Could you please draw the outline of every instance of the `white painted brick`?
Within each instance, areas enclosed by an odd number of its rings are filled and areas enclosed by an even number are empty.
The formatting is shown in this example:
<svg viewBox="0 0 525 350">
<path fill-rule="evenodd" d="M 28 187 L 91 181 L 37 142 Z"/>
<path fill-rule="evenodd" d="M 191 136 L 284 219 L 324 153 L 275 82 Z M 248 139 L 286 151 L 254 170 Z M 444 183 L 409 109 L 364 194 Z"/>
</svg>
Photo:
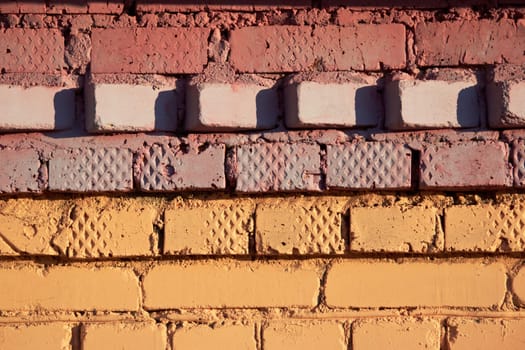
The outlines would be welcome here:
<svg viewBox="0 0 525 350">
<path fill-rule="evenodd" d="M 387 83 L 385 94 L 385 124 L 388 129 L 398 130 L 409 129 L 442 128 L 465 128 L 478 126 L 484 114 L 484 110 L 481 96 L 475 82 L 469 81 L 416 80 L 397 80 Z"/>
<path fill-rule="evenodd" d="M 89 132 L 142 131 L 151 131 L 155 130 L 166 131 L 172 131 L 176 129 L 177 123 L 177 98 L 174 86 L 165 86 L 158 88 L 151 85 L 143 85 L 96 83 L 88 83 L 85 90 L 86 116 L 86 126 Z"/>
<path fill-rule="evenodd" d="M 487 86 L 487 98 L 489 123 L 491 127 L 496 128 L 519 127 L 525 126 L 525 81 L 515 82 L 517 81 L 509 81 L 507 82 L 502 82 L 492 83 Z"/>
<path fill-rule="evenodd" d="M 258 129 L 270 129 L 276 126 L 279 113 L 277 90 L 255 84 L 236 83 L 232 84 L 218 83 L 202 83 L 200 84 L 191 84 L 188 88 L 186 96 L 186 119 L 185 123 L 187 131 L 222 131 Z"/>
<path fill-rule="evenodd" d="M 290 85 L 285 88 L 285 117 L 286 125 L 290 128 L 342 127 L 367 127 L 376 125 L 381 117 L 383 112 L 382 102 L 376 86 L 360 83 L 322 83 L 310 81 L 306 81 Z"/>
<path fill-rule="evenodd" d="M 21 86 L 9 85 L 0 85 L 0 105 L 2 110 L 0 120 L 0 130 L 61 130 L 70 128 L 73 124 L 75 119 L 75 94 L 73 89 L 61 87 L 35 86 L 26 88 Z"/>
</svg>

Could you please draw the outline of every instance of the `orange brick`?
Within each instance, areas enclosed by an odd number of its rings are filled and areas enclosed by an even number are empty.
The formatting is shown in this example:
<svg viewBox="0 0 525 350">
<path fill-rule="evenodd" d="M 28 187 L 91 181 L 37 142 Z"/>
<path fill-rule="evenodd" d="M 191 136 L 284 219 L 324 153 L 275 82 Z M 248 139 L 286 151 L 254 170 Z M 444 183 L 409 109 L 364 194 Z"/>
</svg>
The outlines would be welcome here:
<svg viewBox="0 0 525 350">
<path fill-rule="evenodd" d="M 166 350 L 167 334 L 165 325 L 152 323 L 130 323 L 124 324 L 114 323 L 112 324 L 94 324 L 84 325 L 82 329 L 82 350 L 111 350 L 115 349 L 138 350 L 148 349 L 149 350 Z"/>
<path fill-rule="evenodd" d="M 0 348 L 3 350 L 21 350 L 28 349 L 51 350 L 69 350 L 72 336 L 70 326 L 64 324 L 54 323 L 52 324 L 30 325 L 13 325 L 0 327 Z"/>
<path fill-rule="evenodd" d="M 448 349 L 453 350 L 466 350 L 475 349 L 479 350 L 490 349 L 521 350 L 525 348 L 525 319 L 511 320 L 485 319 L 453 319 L 448 321 Z"/>
<path fill-rule="evenodd" d="M 144 305 L 148 309 L 191 308 L 204 307 L 217 308 L 226 307 L 253 308 L 258 307 L 311 307 L 316 305 L 319 290 L 320 278 L 314 269 L 304 264 L 283 262 L 238 262 L 222 261 L 204 261 L 156 266 L 145 275 L 143 285 L 145 293 Z"/>
<path fill-rule="evenodd" d="M 452 251 L 484 251 L 488 252 L 505 251 L 523 251 L 525 248 L 525 203 L 521 202 L 513 205 L 500 205 L 456 206 L 446 209 L 445 214 L 445 223 L 446 249 Z"/>
<path fill-rule="evenodd" d="M 345 250 L 345 240 L 341 231 L 342 215 L 344 211 L 343 202 L 335 199 L 324 198 L 317 200 L 296 200 L 270 201 L 264 204 L 258 205 L 256 212 L 256 240 L 257 252 L 264 254 L 342 254 Z"/>
<path fill-rule="evenodd" d="M 335 264 L 328 273 L 326 291 L 325 289 L 327 305 L 335 307 L 423 307 L 490 307 L 502 305 L 506 292 L 506 270 L 502 264 L 490 264 L 486 265 L 481 262 L 442 263 L 422 262 L 411 262 L 397 263 L 382 261 L 349 261 Z"/>
<path fill-rule="evenodd" d="M 174 349 L 181 350 L 198 350 L 221 349 L 236 349 L 257 350 L 257 345 L 255 339 L 255 330 L 253 325 L 235 325 L 217 326 L 200 325 L 196 326 L 189 326 L 176 329 L 172 339 Z"/>
<path fill-rule="evenodd" d="M 330 350 L 343 350 L 347 348 L 343 326 L 335 322 L 288 322 L 276 322 L 272 323 L 263 330 L 263 342 L 265 350 L 313 350 L 317 349 Z"/>
<path fill-rule="evenodd" d="M 210 201 L 192 201 L 178 208 L 165 210 L 165 231 L 164 254 L 249 254 L 249 238 L 253 233 L 254 228 L 253 215 L 255 207 L 252 201 L 246 200 L 214 200 Z"/>
<path fill-rule="evenodd" d="M 4 267 L 0 268 L 0 310 L 34 310 L 38 309 L 72 311 L 77 310 L 87 311 L 96 310 L 134 311 L 138 309 L 140 295 L 139 291 L 138 280 L 131 270 L 120 268 L 90 268 L 70 266 L 51 267 L 46 270 L 34 265 L 27 264 L 19 269 Z"/>
<path fill-rule="evenodd" d="M 520 268 L 520 269 L 517 274 L 513 279 L 512 284 L 512 289 L 521 305 L 525 307 L 525 265 Z"/>
<path fill-rule="evenodd" d="M 424 349 L 435 350 L 440 350 L 441 332 L 441 327 L 439 321 L 435 320 L 397 319 L 382 319 L 378 320 L 368 320 L 355 322 L 352 326 L 352 336 L 353 350 L 397 349 L 412 350 Z"/>
<path fill-rule="evenodd" d="M 434 208 L 416 207 L 404 209 L 400 207 L 360 207 L 350 209 L 350 220 L 351 236 L 350 249 L 354 251 L 377 252 L 430 252 L 442 249 L 443 239 L 436 229 L 437 210 Z"/>
</svg>

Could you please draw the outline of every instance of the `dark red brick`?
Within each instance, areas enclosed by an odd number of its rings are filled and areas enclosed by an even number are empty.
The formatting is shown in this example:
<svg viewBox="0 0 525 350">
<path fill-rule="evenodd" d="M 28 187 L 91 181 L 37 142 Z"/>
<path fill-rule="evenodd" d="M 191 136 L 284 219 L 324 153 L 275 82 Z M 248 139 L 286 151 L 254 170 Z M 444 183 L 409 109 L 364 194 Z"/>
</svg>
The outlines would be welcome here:
<svg viewBox="0 0 525 350">
<path fill-rule="evenodd" d="M 243 0 L 239 1 L 217 0 L 206 1 L 204 0 L 181 0 L 175 2 L 171 0 L 144 1 L 140 0 L 137 3 L 137 12 L 188 12 L 208 10 L 225 10 L 248 11 L 260 10 L 277 9 L 304 8 L 311 7 L 311 0 L 290 0 L 286 1 L 272 0 Z"/>
</svg>

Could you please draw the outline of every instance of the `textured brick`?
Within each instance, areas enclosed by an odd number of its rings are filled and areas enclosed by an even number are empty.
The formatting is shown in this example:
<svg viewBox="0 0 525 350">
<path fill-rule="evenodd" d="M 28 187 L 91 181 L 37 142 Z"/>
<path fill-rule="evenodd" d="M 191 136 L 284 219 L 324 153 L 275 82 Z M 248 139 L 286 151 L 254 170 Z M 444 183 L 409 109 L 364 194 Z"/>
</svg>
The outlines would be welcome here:
<svg viewBox="0 0 525 350">
<path fill-rule="evenodd" d="M 501 77 L 496 70 L 493 78 L 488 84 L 486 89 L 487 95 L 488 117 L 489 124 L 493 128 L 508 128 L 525 127 L 525 75 L 522 68 L 518 79 L 513 79 L 507 76 Z"/>
<path fill-rule="evenodd" d="M 395 130 L 432 128 L 470 128 L 478 126 L 485 113 L 485 108 L 482 95 L 475 81 L 412 80 L 395 80 L 388 83 L 385 90 L 385 124 L 387 128 Z"/>
<path fill-rule="evenodd" d="M 239 261 L 223 261 L 217 262 L 205 261 L 203 262 L 188 262 L 184 264 L 161 265 L 155 267 L 146 274 L 143 283 L 145 299 L 144 303 L 145 309 L 196 308 L 204 307 L 213 308 L 233 307 L 238 308 L 277 307 L 314 307 L 317 303 L 319 284 L 319 277 L 316 271 L 306 264 L 281 262 L 262 263 Z"/>
<path fill-rule="evenodd" d="M 93 73 L 161 73 L 165 74 L 186 73 L 199 73 L 207 63 L 207 52 L 209 29 L 200 28 L 121 28 L 117 29 L 92 29 L 92 59 L 91 68 Z"/>
<path fill-rule="evenodd" d="M 415 29 L 415 48 L 418 64 L 424 66 L 447 66 L 493 64 L 498 63 L 525 63 L 525 57 L 523 53 L 525 49 L 525 22 L 505 19 L 497 21 L 489 20 L 472 20 L 419 23 Z M 463 33 L 459 37 L 458 33 Z"/>
<path fill-rule="evenodd" d="M 376 86 L 364 83 L 321 83 L 313 81 L 304 81 L 286 86 L 284 91 L 285 117 L 287 127 L 292 128 L 344 127 L 370 127 L 376 125 L 383 114 L 382 103 Z"/>
<path fill-rule="evenodd" d="M 445 210 L 445 221 L 446 249 L 453 251 L 471 251 L 494 252 L 521 251 L 525 250 L 525 203 L 521 202 L 504 205 L 453 206 Z"/>
<path fill-rule="evenodd" d="M 451 7 L 487 6 L 492 2 L 485 0 L 427 0 L 423 1 L 411 0 L 397 0 L 393 2 L 390 0 L 376 0 L 372 3 L 368 0 L 321 0 L 322 7 L 348 6 L 360 8 L 373 6 L 375 8 L 389 8 L 396 7 L 426 9 L 448 8 Z M 522 1 L 520 0 L 508 0 L 511 1 Z M 499 0 L 499 3 L 506 0 Z"/>
<path fill-rule="evenodd" d="M 166 350 L 167 337 L 166 326 L 162 324 L 148 323 L 136 322 L 138 323 L 131 323 L 93 324 L 83 325 L 81 337 L 82 345 L 82 350 L 111 350 L 115 349 L 138 350 L 144 349 L 159 350 Z"/>
<path fill-rule="evenodd" d="M 215 189 L 224 189 L 226 185 L 224 166 L 225 156 L 225 145 L 219 145 L 210 146 L 202 150 L 191 148 L 187 151 L 177 148 L 173 148 L 161 145 L 153 145 L 145 150 L 139 163 L 139 169 L 138 180 L 141 190 L 146 191 L 166 191 L 192 189 L 212 190 Z"/>
<path fill-rule="evenodd" d="M 70 0 L 66 2 L 59 0 L 48 0 L 47 3 L 46 13 L 51 14 L 64 14 L 62 13 L 71 14 L 84 14 L 88 12 L 88 0 Z"/>
<path fill-rule="evenodd" d="M 253 215 L 255 208 L 254 203 L 248 200 L 234 200 L 192 201 L 173 209 L 166 210 L 164 216 L 165 225 L 164 254 L 249 254 L 249 238 L 253 235 L 254 227 Z"/>
<path fill-rule="evenodd" d="M 21 29 L 16 28 L 0 30 L 0 57 L 0 70 L 8 73 L 14 72 L 58 73 L 64 66 L 64 39 L 60 31 L 56 29 Z"/>
<path fill-rule="evenodd" d="M 128 191 L 133 188 L 132 169 L 132 154 L 128 149 L 110 148 L 77 148 L 79 149 L 61 150 L 54 152 L 49 162 L 49 189 L 53 191 L 69 191 L 76 192 L 99 191 Z"/>
<path fill-rule="evenodd" d="M 482 350 L 489 349 L 496 349 L 517 350 L 522 349 L 525 342 L 525 334 L 522 329 L 525 329 L 525 319 L 506 320 L 504 319 L 452 319 L 447 321 L 449 330 L 447 340 L 449 350 L 457 350 L 478 349 Z"/>
<path fill-rule="evenodd" d="M 399 24 L 375 24 L 373 25 L 360 25 L 350 28 L 342 28 L 334 26 L 319 27 L 315 29 L 305 26 L 278 26 L 246 27 L 233 30 L 230 37 L 231 49 L 231 61 L 235 68 L 242 72 L 287 72 L 312 70 L 319 66 L 327 70 L 379 70 L 383 68 L 404 68 L 406 59 L 405 50 L 405 28 Z"/>
<path fill-rule="evenodd" d="M 313 191 L 320 190 L 321 173 L 320 154 L 320 148 L 316 145 L 297 143 L 293 144 L 277 143 L 261 143 L 250 145 L 237 146 L 237 177 L 236 190 L 240 192 L 292 191 L 298 191 L 302 190 Z"/>
<path fill-rule="evenodd" d="M 73 89 L 66 89 L 62 87 L 51 87 L 39 86 L 26 88 L 21 86 L 5 85 L 0 85 L 0 104 L 2 107 L 2 118 L 0 122 L 0 130 L 57 130 L 66 129 L 72 127 L 75 119 L 75 94 Z"/>
<path fill-rule="evenodd" d="M 68 266 L 50 267 L 46 270 L 27 264 L 19 269 L 4 267 L 0 268 L 0 278 L 2 282 L 0 286 L 0 310 L 29 310 L 94 311 L 112 310 L 117 311 L 134 311 L 138 310 L 140 295 L 139 291 L 138 280 L 131 270 L 120 268 L 92 268 Z"/>
<path fill-rule="evenodd" d="M 186 95 L 186 118 L 185 122 L 186 130 L 193 131 L 222 131 L 256 129 L 270 129 L 276 127 L 279 114 L 278 97 L 276 89 L 253 84 L 238 83 L 234 84 L 214 83 L 202 83 L 200 84 L 192 84 L 188 87 Z"/>
<path fill-rule="evenodd" d="M 317 200 L 275 201 L 273 200 L 257 206 L 256 215 L 256 247 L 258 253 L 265 254 L 341 254 L 345 252 L 345 238 L 342 232 L 342 216 L 344 212 L 344 202 L 333 198 L 329 199 L 324 198 Z"/>
<path fill-rule="evenodd" d="M 106 1 L 88 0 L 87 2 L 88 8 L 88 12 L 94 14 L 119 14 L 123 13 L 124 9 L 124 1 L 120 1 L 110 0 Z"/>
<path fill-rule="evenodd" d="M 344 331 L 342 325 L 335 322 L 308 322 L 288 321 L 284 322 L 274 321 L 264 328 L 262 337 L 265 350 L 312 350 L 316 349 L 337 350 L 343 350 L 347 349 Z"/>
<path fill-rule="evenodd" d="M 516 275 L 513 279 L 512 284 L 512 289 L 517 298 L 517 299 L 521 305 L 521 306 L 525 306 L 525 267 L 521 265 L 521 267 Z"/>
<path fill-rule="evenodd" d="M 16 325 L 0 326 L 0 348 L 4 350 L 18 350 L 29 349 L 52 350 L 69 350 L 72 336 L 70 327 L 64 324 L 52 323 L 53 324 L 31 325 Z"/>
<path fill-rule="evenodd" d="M 510 186 L 512 182 L 510 167 L 507 161 L 508 157 L 508 148 L 506 144 L 499 142 L 464 142 L 460 143 L 427 145 L 421 155 L 420 164 L 420 188 L 425 189 L 435 188 L 448 189 L 460 188 L 465 189 L 474 189 Z"/>
<path fill-rule="evenodd" d="M 350 209 L 350 247 L 352 251 L 375 252 L 415 252 L 419 253 L 434 252 L 442 249 L 443 238 L 439 239 L 436 230 L 437 208 L 417 207 L 407 208 L 397 207 L 357 207 Z"/>
<path fill-rule="evenodd" d="M 403 189 L 410 188 L 411 184 L 411 151 L 405 146 L 401 144 L 372 142 L 361 143 L 334 145 L 328 145 L 327 150 L 327 170 L 326 183 L 328 188 L 353 189 Z"/>
<path fill-rule="evenodd" d="M 154 2 L 143 0 L 137 0 L 137 11 L 142 12 L 190 12 L 212 10 L 216 11 L 221 10 L 250 11 L 256 11 L 274 9 L 283 9 L 311 7 L 311 0 L 289 0 L 285 2 L 277 0 L 255 0 L 236 2 L 225 0 L 187 0 L 174 2 L 170 0 L 158 0 Z"/>
<path fill-rule="evenodd" d="M 90 132 L 140 131 L 174 131 L 177 126 L 177 96 L 173 87 L 165 86 L 119 84 L 89 83 L 85 89 L 86 127 Z"/>
<path fill-rule="evenodd" d="M 490 307 L 502 305 L 506 292 L 506 272 L 504 266 L 500 264 L 484 264 L 480 262 L 445 263 L 413 262 L 398 263 L 378 261 L 349 261 L 335 264 L 328 273 L 325 292 L 327 304 L 333 307 L 449 307 Z"/>
<path fill-rule="evenodd" d="M 172 338 L 174 349 L 181 350 L 207 350 L 215 348 L 224 349 L 235 349 L 256 350 L 257 346 L 254 335 L 254 325 L 224 325 L 211 327 L 207 325 L 197 325 L 177 328 Z"/>
<path fill-rule="evenodd" d="M 394 349 L 416 350 L 423 349 L 436 350 L 440 350 L 441 334 L 441 326 L 438 320 L 395 319 L 379 319 L 377 320 L 366 320 L 354 322 L 352 326 L 352 349 L 357 350 Z"/>
<path fill-rule="evenodd" d="M 2 167 L 2 171 L 0 171 L 0 193 L 15 193 L 36 192 L 40 192 L 39 179 L 40 160 L 36 151 L 32 149 L 24 149 L 16 150 L 2 149 L 0 152 L 0 156 Z"/>
<path fill-rule="evenodd" d="M 45 1 L 27 1 L 21 0 L 17 1 L 14 0 L 10 1 L 4 1 L 0 2 L 0 13 L 7 14 L 11 13 L 16 14 L 20 13 L 22 14 L 26 13 L 35 14 L 42 14 L 46 12 L 46 5 Z"/>
<path fill-rule="evenodd" d="M 511 159 L 513 167 L 514 183 L 514 187 L 525 187 L 525 141 L 521 140 L 517 140 L 512 143 Z"/>
</svg>

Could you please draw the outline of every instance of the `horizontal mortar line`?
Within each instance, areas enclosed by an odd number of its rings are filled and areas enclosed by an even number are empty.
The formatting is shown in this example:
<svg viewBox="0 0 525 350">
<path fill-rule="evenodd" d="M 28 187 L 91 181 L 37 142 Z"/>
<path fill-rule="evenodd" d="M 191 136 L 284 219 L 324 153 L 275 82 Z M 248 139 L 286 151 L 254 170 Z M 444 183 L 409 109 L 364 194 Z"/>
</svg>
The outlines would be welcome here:
<svg viewBox="0 0 525 350">
<path fill-rule="evenodd" d="M 466 310 L 445 310 L 441 309 L 437 310 L 433 309 L 427 310 L 415 310 L 394 309 L 390 310 L 370 310 L 360 311 L 356 310 L 350 311 L 342 311 L 326 312 L 318 315 L 300 314 L 287 317 L 293 319 L 345 319 L 350 318 L 354 319 L 367 318 L 395 317 L 399 318 L 422 317 L 470 317 L 474 318 L 478 317 L 483 318 L 525 318 L 525 311 L 488 311 Z M 400 314 L 400 312 L 408 312 L 405 314 Z"/>
</svg>

